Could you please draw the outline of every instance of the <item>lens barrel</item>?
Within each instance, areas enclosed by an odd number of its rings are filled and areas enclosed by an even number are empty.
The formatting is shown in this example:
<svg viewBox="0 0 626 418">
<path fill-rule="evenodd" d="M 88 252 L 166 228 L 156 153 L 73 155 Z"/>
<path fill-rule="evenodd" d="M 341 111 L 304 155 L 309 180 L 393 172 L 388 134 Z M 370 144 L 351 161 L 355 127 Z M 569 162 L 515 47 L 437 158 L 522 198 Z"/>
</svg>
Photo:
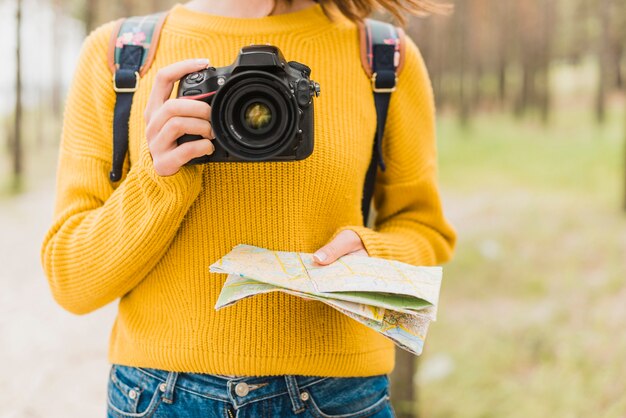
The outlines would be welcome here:
<svg viewBox="0 0 626 418">
<path fill-rule="evenodd" d="M 217 139 L 228 152 L 240 158 L 248 160 L 264 160 L 280 154 L 289 146 L 297 131 L 297 123 L 299 115 L 297 103 L 287 83 L 271 73 L 259 71 L 245 71 L 228 79 L 215 95 L 212 105 L 213 111 L 211 121 Z"/>
</svg>

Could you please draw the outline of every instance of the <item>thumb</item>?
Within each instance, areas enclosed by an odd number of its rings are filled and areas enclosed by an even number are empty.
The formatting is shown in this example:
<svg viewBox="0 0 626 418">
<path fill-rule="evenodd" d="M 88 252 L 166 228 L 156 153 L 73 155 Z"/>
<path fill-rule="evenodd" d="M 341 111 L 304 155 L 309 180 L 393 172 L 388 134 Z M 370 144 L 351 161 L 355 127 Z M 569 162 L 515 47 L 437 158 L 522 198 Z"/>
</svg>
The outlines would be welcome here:
<svg viewBox="0 0 626 418">
<path fill-rule="evenodd" d="M 358 235 L 353 230 L 343 230 L 332 240 L 327 244 L 314 253 L 313 258 L 316 263 L 323 265 L 327 265 L 332 263 L 342 256 L 362 248 L 362 243 Z"/>
</svg>

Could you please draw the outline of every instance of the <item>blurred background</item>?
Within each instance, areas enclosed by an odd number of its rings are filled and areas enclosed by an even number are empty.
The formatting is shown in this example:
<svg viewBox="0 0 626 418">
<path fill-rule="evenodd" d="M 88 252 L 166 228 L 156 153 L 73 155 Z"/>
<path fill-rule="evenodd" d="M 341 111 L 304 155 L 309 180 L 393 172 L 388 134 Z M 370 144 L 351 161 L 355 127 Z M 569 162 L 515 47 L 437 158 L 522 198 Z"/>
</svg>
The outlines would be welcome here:
<svg viewBox="0 0 626 418">
<path fill-rule="evenodd" d="M 395 407 L 401 417 L 626 417 L 626 203 L 626 4 L 621 0 L 455 0 L 453 15 L 410 19 L 406 30 L 420 48 L 430 71 L 437 102 L 440 179 L 446 212 L 461 237 L 454 261 L 445 266 L 439 320 L 431 327 L 423 355 L 415 363 L 399 353 L 397 371 L 410 370 L 399 382 Z M 0 357 L 4 366 L 0 378 L 0 417 L 104 417 L 108 366 L 105 354 L 116 308 L 115 304 L 86 316 L 73 316 L 54 304 L 40 265 L 39 248 L 52 216 L 57 151 L 64 99 L 83 38 L 95 26 L 118 17 L 167 9 L 175 2 L 167 0 L 0 0 L 0 94 Z"/>
</svg>

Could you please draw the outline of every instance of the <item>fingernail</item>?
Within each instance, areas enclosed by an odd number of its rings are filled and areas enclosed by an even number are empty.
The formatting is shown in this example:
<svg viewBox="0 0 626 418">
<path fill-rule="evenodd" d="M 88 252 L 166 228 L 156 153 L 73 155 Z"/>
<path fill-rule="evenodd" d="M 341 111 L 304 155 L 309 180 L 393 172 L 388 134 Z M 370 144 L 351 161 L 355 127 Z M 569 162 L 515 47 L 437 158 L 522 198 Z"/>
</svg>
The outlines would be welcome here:
<svg viewBox="0 0 626 418">
<path fill-rule="evenodd" d="M 317 261 L 322 262 L 326 260 L 327 259 L 327 255 L 323 252 L 321 251 L 317 251 L 319 252 L 314 253 L 314 257 L 317 258 Z"/>
<path fill-rule="evenodd" d="M 202 58 L 203 59 L 198 59 L 196 60 L 196 64 L 205 68 L 209 66 L 209 61 L 208 59 Z"/>
<path fill-rule="evenodd" d="M 215 150 L 215 149 L 214 145 L 210 142 L 209 141 L 209 146 L 207 151 L 206 154 L 207 155 L 212 155 Z"/>
</svg>

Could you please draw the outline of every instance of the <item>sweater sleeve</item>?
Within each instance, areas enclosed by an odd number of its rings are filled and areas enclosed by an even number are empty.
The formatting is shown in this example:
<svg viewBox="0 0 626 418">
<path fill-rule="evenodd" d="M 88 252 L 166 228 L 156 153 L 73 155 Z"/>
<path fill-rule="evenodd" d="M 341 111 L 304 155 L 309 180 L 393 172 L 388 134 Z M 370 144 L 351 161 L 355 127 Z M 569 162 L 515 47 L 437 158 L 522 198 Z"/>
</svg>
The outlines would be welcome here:
<svg viewBox="0 0 626 418">
<path fill-rule="evenodd" d="M 113 111 L 116 97 L 111 84 L 111 75 L 106 61 L 109 38 L 115 24 L 111 23 L 102 26 L 89 35 L 83 45 L 65 109 L 57 173 L 56 200 L 53 223 L 42 244 L 41 261 L 55 300 L 68 311 L 79 314 L 88 313 L 122 296 L 138 285 L 164 254 L 174 237 L 186 213 L 200 191 L 202 182 L 202 166 L 183 167 L 176 175 L 162 178 L 155 172 L 145 138 L 137 160 L 133 163 L 122 182 L 115 188 L 107 177 L 111 166 Z"/>
<path fill-rule="evenodd" d="M 374 229 L 361 226 L 347 226 L 340 229 L 351 229 L 357 232 L 370 256 L 393 259 L 415 265 L 434 265 L 450 260 L 456 241 L 456 233 L 444 217 L 437 182 L 437 155 L 435 135 L 435 109 L 432 88 L 425 64 L 415 43 L 407 35 L 404 66 L 398 77 L 396 92 L 392 92 L 383 142 L 383 154 L 386 165 L 386 171 L 378 170 L 374 192 L 374 203 L 377 213 Z"/>
</svg>

